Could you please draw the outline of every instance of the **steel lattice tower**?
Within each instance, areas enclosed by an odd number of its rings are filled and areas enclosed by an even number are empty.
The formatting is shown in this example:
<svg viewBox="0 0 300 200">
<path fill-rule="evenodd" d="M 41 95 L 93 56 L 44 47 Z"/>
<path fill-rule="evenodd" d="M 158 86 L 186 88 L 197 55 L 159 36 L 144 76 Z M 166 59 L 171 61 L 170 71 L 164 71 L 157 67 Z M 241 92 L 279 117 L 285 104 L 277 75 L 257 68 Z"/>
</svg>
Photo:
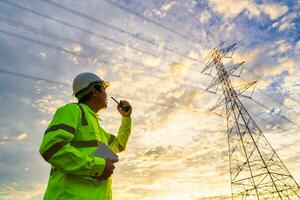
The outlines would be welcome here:
<svg viewBox="0 0 300 200">
<path fill-rule="evenodd" d="M 208 63 L 202 71 L 207 73 L 209 71 L 208 75 L 215 75 L 207 90 L 207 92 L 221 85 L 222 91 L 222 95 L 211 109 L 211 111 L 222 107 L 226 112 L 228 144 L 232 198 L 233 200 L 240 199 L 250 200 L 255 199 L 262 199 L 266 200 L 275 199 L 300 199 L 300 188 L 284 164 L 278 156 L 242 103 L 238 97 L 256 82 L 248 83 L 236 88 L 233 87 L 230 78 L 236 72 L 242 69 L 244 62 L 227 67 L 224 66 L 222 59 L 233 53 L 236 48 L 236 44 L 225 47 L 223 43 L 212 50 Z"/>
</svg>

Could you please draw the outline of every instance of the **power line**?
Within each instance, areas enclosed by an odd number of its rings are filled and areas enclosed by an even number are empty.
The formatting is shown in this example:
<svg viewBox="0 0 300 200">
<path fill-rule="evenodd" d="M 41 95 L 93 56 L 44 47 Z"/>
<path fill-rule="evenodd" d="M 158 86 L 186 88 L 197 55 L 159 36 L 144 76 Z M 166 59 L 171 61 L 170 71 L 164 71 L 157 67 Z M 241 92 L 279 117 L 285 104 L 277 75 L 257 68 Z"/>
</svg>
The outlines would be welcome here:
<svg viewBox="0 0 300 200">
<path fill-rule="evenodd" d="M 49 83 L 54 84 L 66 86 L 71 86 L 71 84 L 63 82 L 53 80 L 45 78 L 38 77 L 30 75 L 17 72 L 11 71 L 1 68 L 0 69 L 0 73 L 4 73 L 7 74 L 24 78 L 34 80 L 40 81 L 44 81 Z M 161 102 L 149 101 L 143 101 L 133 100 L 133 101 L 145 103 L 154 104 L 160 104 L 161 106 L 168 107 L 174 107 L 172 106 Z M 201 109 L 197 108 L 192 108 L 180 106 L 176 106 L 180 109 L 192 111 L 198 110 L 202 110 Z M 268 120 L 272 125 L 283 130 L 279 125 L 275 124 L 272 122 Z M 262 118 L 257 115 L 255 115 L 263 120 Z M 265 107 L 265 108 L 269 109 L 266 107 Z"/>
<path fill-rule="evenodd" d="M 66 42 L 72 42 L 78 45 L 80 45 L 92 51 L 96 49 L 96 50 L 105 51 L 94 47 L 90 46 L 86 44 L 83 44 L 79 42 L 65 37 L 59 36 L 43 30 L 39 29 L 31 29 L 32 27 L 27 26 L 25 30 L 30 30 L 36 33 L 44 34 L 49 37 L 53 39 L 61 39 Z M 15 21 L 10 20 L 7 18 L 5 18 L 1 17 L 3 21 L 9 24 L 9 25 L 13 25 L 13 23 L 16 27 L 20 27 L 20 24 L 14 24 Z M 83 57 L 88 57 L 90 56 L 85 56 L 79 55 L 73 52 L 65 50 L 66 49 L 55 47 L 55 49 L 59 50 L 64 51 L 73 55 Z M 35 41 L 35 42 L 45 46 L 45 44 L 47 43 L 43 43 Z M 105 62 L 103 63 L 107 64 L 107 61 L 104 61 L 99 59 L 100 62 Z M 53 48 L 55 46 L 51 45 L 50 47 L 48 43 L 46 46 Z M 29 41 L 33 41 L 32 39 L 28 40 L 28 38 L 26 39 Z M 189 85 L 183 84 L 189 87 L 192 87 Z M 270 96 L 268 97 L 272 97 L 266 93 L 264 93 L 264 94 Z M 152 77 L 160 78 L 162 77 L 159 77 L 154 76 Z M 272 98 L 274 100 L 278 102 L 276 99 Z M 4 1 L 6 0 L 2 0 L 0 1 Z M 20 39 L 24 39 L 24 36 L 23 38 Z M 109 53 L 111 52 L 106 52 Z M 15 34 L 14 36 L 16 36 Z M 24 29 L 24 26 L 23 27 Z"/>
<path fill-rule="evenodd" d="M 120 46 L 125 46 L 126 44 L 100 34 L 86 29 L 80 27 L 66 22 L 56 18 L 43 14 L 34 10 L 32 10 L 17 4 L 4 0 L 0 0 L 0 2 L 6 3 L 7 4 L 25 11 L 29 12 L 38 16 L 43 17 L 47 19 L 61 24 L 69 27 L 73 29 L 78 30 L 85 33 L 98 37 L 98 38 L 106 40 L 116 44 Z M 186 67 L 192 69 L 199 72 L 199 70 L 200 69 L 189 66 L 191 67 Z M 132 50 L 134 50 L 142 53 L 146 53 L 145 52 L 139 51 L 140 50 L 136 48 Z M 150 54 L 150 56 L 159 58 L 161 58 L 155 55 L 151 54 Z M 139 65 L 144 65 L 139 62 L 135 62 Z M 105 51 L 105 50 L 102 49 L 102 51 Z M 106 51 L 107 52 L 108 54 L 110 53 Z M 125 59 L 124 59 L 125 61 L 127 60 Z M 149 55 L 148 53 L 147 55 Z"/>
<path fill-rule="evenodd" d="M 289 130 L 287 130 L 282 128 L 282 127 L 277 124 L 273 123 L 272 121 L 265 118 L 260 117 L 258 114 L 252 113 L 252 115 L 256 116 L 258 118 L 262 121 L 264 122 L 266 121 L 274 127 L 275 127 L 282 130 L 284 132 Z M 225 117 L 223 114 L 223 112 L 219 114 L 220 113 L 210 112 L 211 113 L 223 118 Z"/>
<path fill-rule="evenodd" d="M 151 73 L 144 72 L 134 71 L 133 73 L 133 71 L 122 68 L 123 69 L 119 69 L 117 70 L 125 71 L 131 73 L 142 75 L 147 77 L 149 76 L 160 80 L 166 77 L 161 76 L 158 76 Z M 182 86 L 185 86 L 193 89 L 197 89 L 203 91 L 204 93 L 205 89 L 198 86 L 194 86 L 189 84 L 181 83 Z M 180 78 L 172 77 L 171 77 L 171 79 L 172 79 L 180 81 L 186 81 L 181 79 Z M 192 83 L 191 81 L 190 83 Z"/>
<path fill-rule="evenodd" d="M 263 118 L 256 114 L 252 114 L 255 116 L 259 118 L 263 121 L 266 121 L 274 127 L 275 127 L 282 130 L 284 132 L 288 131 L 288 129 L 284 129 L 280 126 L 279 125 L 272 122 L 272 121 L 265 118 Z"/>
<path fill-rule="evenodd" d="M 98 34 L 97 35 L 101 37 L 101 38 L 116 44 L 122 46 L 126 46 L 126 44 L 122 42 L 118 41 L 114 39 L 110 38 L 109 37 Z M 157 57 L 157 56 L 153 54 L 143 50 L 139 49 L 135 47 L 128 46 L 128 48 L 132 49 L 133 50 L 140 52 L 153 57 Z"/>
<path fill-rule="evenodd" d="M 281 106 L 285 107 L 285 105 L 281 102 L 279 101 L 269 94 L 258 88 L 259 91 L 270 98 L 274 101 L 281 105 Z M 299 126 L 296 123 L 292 122 L 293 121 L 284 116 L 282 116 L 278 114 L 280 117 L 293 124 Z M 266 106 L 262 104 L 256 100 L 254 100 L 254 103 L 258 104 L 260 106 L 265 108 L 266 109 L 270 111 L 271 109 L 266 107 Z M 298 112 L 294 110 L 292 111 L 295 112 L 297 115 L 298 113 Z M 250 98 L 251 99 L 253 100 L 254 99 Z M 274 127 L 274 124 L 273 125 Z"/>
<path fill-rule="evenodd" d="M 60 35 L 54 34 L 50 32 L 31 26 L 25 24 L 2 16 L 0 16 L 0 22 L 4 23 L 8 25 L 13 26 L 17 28 L 20 28 L 24 30 L 29 31 L 33 33 L 41 35 L 55 40 L 65 42 L 71 43 L 76 46 L 82 47 L 91 51 L 95 51 L 102 54 L 105 53 L 111 55 L 111 53 L 107 51 L 105 51 L 96 47 L 91 46 L 87 44 L 74 40 Z"/>
<path fill-rule="evenodd" d="M 271 95 L 259 88 L 256 89 L 261 92 L 264 95 L 268 97 L 274 101 L 282 106 L 286 107 L 285 106 L 285 105 L 277 99 L 275 98 Z M 256 74 L 254 71 L 248 68 L 244 68 L 248 71 L 254 75 L 255 75 L 258 80 L 263 79 L 263 76 L 261 75 Z M 298 101 L 299 100 L 297 100 L 289 95 L 285 93 L 281 93 L 285 96 L 291 99 L 299 105 L 300 105 Z M 298 112 L 294 111 L 294 112 L 298 114 Z M 243 80 L 246 80 L 244 79 L 240 78 Z"/>
<path fill-rule="evenodd" d="M 271 95 L 261 89 L 258 88 L 259 91 L 270 98 L 271 99 L 282 106 L 286 107 L 285 106 L 284 103 L 283 103 L 279 101 Z M 251 69 L 247 69 L 247 71 L 248 71 L 254 75 L 256 76 L 256 78 L 260 79 L 264 79 L 262 78 L 264 77 L 257 74 L 252 70 Z M 287 94 L 285 93 L 281 93 L 285 96 L 293 100 L 296 104 L 300 105 L 298 101 Z M 294 110 L 292 111 L 298 114 L 300 113 Z"/>
<path fill-rule="evenodd" d="M 14 33 L 8 32 L 0 29 L 0 33 L 10 36 L 14 37 L 31 42 L 39 44 L 46 47 L 61 51 L 63 51 L 72 55 L 85 58 L 90 58 L 90 56 L 79 54 L 73 52 L 60 47 L 43 42 L 30 38 L 24 36 L 18 35 Z M 278 115 L 285 120 L 297 126 L 298 126 L 297 124 L 287 118 L 276 113 Z M 256 101 L 254 102 L 261 106 L 270 111 L 272 110 L 270 109 L 264 105 Z M 33 80 L 41 80 L 41 79 L 37 77 Z M 99 59 L 100 62 L 106 63 L 106 61 L 103 61 Z M 171 107 L 173 106 L 166 105 L 165 103 L 165 106 Z M 15 72 L 11 72 L 12 75 Z M 45 81 L 46 81 L 46 79 L 42 79 Z M 192 108 L 188 108 L 186 110 L 190 109 Z M 28 75 L 27 78 L 30 78 Z M 14 74 L 14 75 L 18 75 L 16 74 Z M 24 77 L 25 78 L 26 74 Z M 254 101 L 253 98 L 252 100 Z M 53 81 L 52 83 L 54 83 Z M 3 73 L 3 70 L 2 71 Z"/>
<path fill-rule="evenodd" d="M 274 113 L 277 115 L 281 118 L 290 123 L 298 127 L 300 127 L 298 124 L 284 116 L 279 114 L 280 113 Z M 251 99 L 252 101 L 258 105 L 264 108 L 269 111 L 271 111 L 271 109 L 265 105 L 256 100 L 252 98 Z"/>
<path fill-rule="evenodd" d="M 281 102 L 275 98 L 274 97 L 263 90 L 259 88 L 256 89 L 261 92 L 264 95 L 268 97 L 278 104 L 284 107 L 285 107 L 284 103 Z M 256 78 L 261 79 L 262 79 L 262 76 L 257 75 L 255 72 L 250 69 L 247 68 L 245 69 L 256 76 Z M 290 98 L 289 95 L 285 94 L 282 95 L 289 97 L 287 98 Z M 299 105 L 299 103 L 295 100 L 291 98 L 293 100 Z M 293 112 L 297 113 L 298 115 L 298 112 L 294 110 Z M 244 81 L 246 80 L 240 77 L 240 79 L 244 80 Z"/>
<path fill-rule="evenodd" d="M 0 68 L 0 73 L 4 73 L 7 74 L 24 78 L 34 80 L 40 81 L 44 81 L 52 84 L 56 84 L 66 86 L 71 86 L 71 84 L 62 82 L 56 81 L 49 79 L 38 77 L 21 73 L 7 70 L 2 68 Z M 142 103 L 150 104 L 161 105 L 161 107 L 166 107 L 179 109 L 191 111 L 195 112 L 199 111 L 203 111 L 203 109 L 197 108 L 194 107 L 194 108 L 182 106 L 175 106 L 171 105 L 161 102 L 152 101 L 148 100 L 147 101 L 133 100 L 134 101 Z"/>
<path fill-rule="evenodd" d="M 231 50 L 235 48 L 234 44 L 230 46 L 222 49 L 214 50 L 216 55 L 213 55 L 211 56 L 213 61 L 214 62 L 212 66 L 208 65 L 206 67 L 202 72 L 206 71 L 207 70 L 211 67 L 211 69 L 213 69 L 213 65 L 218 71 L 218 73 L 214 78 L 211 84 L 213 86 L 209 86 L 208 88 L 213 87 L 219 83 L 220 84 L 223 86 L 223 92 L 231 88 L 226 88 L 227 86 L 230 87 L 232 87 L 231 82 L 228 78 L 228 77 L 234 75 L 231 73 L 229 68 L 228 72 L 221 60 L 223 59 L 222 55 L 227 56 L 225 55 L 229 53 L 234 51 Z M 269 111 L 271 111 L 272 110 L 265 105 L 256 100 L 251 97 L 247 97 L 250 99 L 255 103 Z M 298 124 L 284 116 L 279 114 L 280 113 L 276 113 L 279 117 L 292 124 L 296 126 L 300 127 Z M 226 81 L 227 81 L 229 80 L 230 83 L 230 86 L 226 85 L 226 87 L 222 84 L 226 84 Z M 226 74 L 226 76 L 227 80 L 225 81 L 224 78 L 224 74 Z M 226 97 L 226 102 L 230 100 L 227 99 L 227 96 L 224 94 Z M 219 65 L 223 67 L 218 68 Z M 222 53 L 223 50 L 226 53 Z M 230 97 L 234 98 L 236 97 L 230 96 Z M 232 108 L 233 111 L 236 108 Z M 221 105 L 223 104 L 218 103 Z M 210 75 L 210 74 L 211 73 L 207 74 Z M 218 47 L 221 48 L 223 47 Z M 219 73 L 220 71 L 220 75 Z"/>
<path fill-rule="evenodd" d="M 107 0 L 102 0 L 104 1 L 127 12 L 131 13 L 140 18 L 151 23 L 164 29 L 180 37 L 185 39 L 186 40 L 196 43 L 201 43 L 202 41 L 194 39 L 191 38 L 191 37 L 184 35 L 184 34 L 174 30 L 164 25 L 159 23 L 156 21 L 146 17 L 132 10 L 114 2 L 115 1 Z M 204 46 L 208 47 L 207 45 Z"/>
<path fill-rule="evenodd" d="M 58 50 L 63 51 L 67 53 L 72 54 L 72 55 L 81 57 L 85 58 L 89 58 L 89 56 L 84 55 L 75 53 L 73 52 L 60 47 L 43 42 L 33 39 L 23 36 L 12 33 L 6 31 L 0 30 L 0 33 L 8 35 L 15 37 L 32 42 L 45 46 L 51 48 Z M 276 113 L 277 115 L 286 121 L 287 121 L 297 126 L 299 126 L 296 123 L 289 119 L 284 116 L 283 116 L 278 113 Z M 270 111 L 272 109 L 270 109 L 264 105 L 257 101 L 253 99 L 254 102 L 259 105 L 265 108 Z M 99 61 L 104 63 L 107 64 L 107 62 L 103 60 L 99 59 Z M 191 86 L 187 85 L 188 86 L 190 87 Z M 0 18 L 1 20 L 1 16 Z M 202 88 L 201 90 L 203 90 Z"/>
<path fill-rule="evenodd" d="M 30 26 L 24 24 L 19 22 L 14 21 L 12 22 L 17 23 L 17 26 L 14 24 L 8 24 L 19 28 L 22 28 L 22 26 L 26 26 L 25 30 L 33 32 L 33 33 L 42 35 L 49 38 L 65 42 L 70 42 L 74 45 L 79 45 L 83 47 L 91 46 L 89 45 L 85 45 L 80 42 L 72 40 L 72 39 L 46 31 Z M 90 31 L 86 29 L 83 29 L 79 27 L 49 16 L 43 14 L 30 9 L 24 7 L 5 0 L 0 0 L 1 1 L 10 5 L 16 7 L 20 9 L 25 10 L 34 14 L 48 19 L 64 25 L 77 30 L 96 36 L 106 40 L 107 38 L 94 32 Z M 93 48 L 101 51 L 106 53 L 107 54 L 111 54 L 111 53 L 103 49 L 99 49 L 98 47 L 93 47 L 89 48 L 86 48 L 93 51 Z M 146 67 L 143 63 L 131 61 L 133 64 L 140 65 Z M 128 62 L 129 60 L 127 59 L 115 58 L 122 61 Z M 42 34 L 45 33 L 47 34 Z"/>
<path fill-rule="evenodd" d="M 223 57 L 234 49 L 236 45 L 232 45 L 225 48 L 220 49 L 215 49 L 210 59 L 213 61 L 212 65 L 206 67 L 203 72 L 207 70 L 210 67 L 214 69 L 216 75 L 207 89 L 209 89 L 217 85 L 222 87 L 223 95 L 223 99 L 217 101 L 217 106 L 223 106 L 226 110 L 226 115 L 228 139 L 228 150 L 230 166 L 230 176 L 232 192 L 232 199 L 236 198 L 236 191 L 246 196 L 250 195 L 256 199 L 260 199 L 280 198 L 284 195 L 299 197 L 297 193 L 299 186 L 278 156 L 268 141 L 239 98 L 239 93 L 233 86 L 230 78 L 233 74 L 232 68 L 226 69 L 222 61 Z M 280 183 L 275 182 L 270 171 L 282 177 L 278 178 Z M 281 117 L 285 120 L 299 127 L 296 123 L 282 116 Z M 257 182 L 257 177 L 263 179 Z M 262 107 L 269 108 L 266 106 L 261 104 Z M 286 176 L 289 180 L 284 180 Z M 272 188 L 270 192 L 267 189 Z M 222 104 L 225 100 L 225 105 Z"/>
<path fill-rule="evenodd" d="M 189 40 L 193 42 L 202 42 L 199 40 L 191 39 L 191 38 L 178 32 L 155 21 L 140 14 L 136 12 L 135 11 L 125 7 L 111 0 L 102 0 L 104 1 L 127 12 L 134 14 L 134 15 L 139 17 L 142 19 L 152 23 L 160 27 L 177 35 L 182 37 L 183 38 L 187 40 Z M 280 103 L 279 101 L 261 90 L 261 92 L 268 96 L 278 103 Z M 246 69 L 257 76 L 261 78 L 263 76 L 259 76 L 254 72 L 249 69 Z M 291 97 L 287 94 L 285 94 L 286 96 L 295 101 L 299 101 Z M 45 1 L 52 1 L 50 0 L 42 0 Z M 233 19 L 236 20 L 236 19 L 237 18 Z"/>
<path fill-rule="evenodd" d="M 104 24 L 98 20 L 84 14 L 70 9 L 66 7 L 60 5 L 53 2 L 44 1 L 42 2 L 48 3 L 64 10 L 70 12 L 87 19 L 92 21 L 100 23 L 102 25 Z M 126 44 L 124 43 L 111 38 L 104 36 L 101 35 L 101 37 L 109 41 L 117 44 L 121 46 L 125 46 Z M 135 47 L 131 47 L 131 46 L 127 48 L 130 48 L 136 51 L 141 52 L 147 55 L 149 55 L 153 57 L 158 57 L 155 54 L 139 49 Z"/>
<path fill-rule="evenodd" d="M 15 37 L 32 42 L 58 50 L 64 51 L 67 53 L 74 54 L 72 55 L 83 57 L 89 57 L 85 55 L 75 54 L 75 53 L 56 46 L 52 45 L 29 38 L 12 33 L 1 30 L 0 29 L 0 33 L 1 33 Z M 19 73 L 10 71 L 4 69 L 0 69 L 0 72 L 13 75 L 18 76 L 25 78 L 36 80 L 40 80 L 45 81 L 50 83 L 62 85 L 69 86 L 70 84 L 65 83 L 43 78 L 33 76 Z M 297 124 L 287 118 L 276 113 L 279 116 L 285 120 L 293 124 L 298 126 Z M 264 105 L 253 99 L 252 99 L 254 102 L 261 106 L 270 111 L 272 109 L 270 109 Z M 195 108 L 189 108 L 180 106 L 180 108 L 182 108 L 185 110 L 192 110 Z M 171 106 L 166 104 L 160 103 L 159 104 L 169 107 L 173 107 Z M 150 102 L 153 103 L 158 103 L 156 102 Z"/>
<path fill-rule="evenodd" d="M 99 37 L 103 39 L 107 39 L 106 38 L 102 38 L 101 35 L 98 34 L 94 32 L 87 30 L 60 20 L 53 17 L 49 16 L 43 14 L 27 8 L 11 2 L 9 2 L 5 0 L 0 0 L 1 1 L 15 7 L 26 11 L 34 14 L 48 19 L 64 25 L 74 29 L 79 30 L 86 33 Z M 56 37 L 57 38 L 61 40 L 59 41 L 70 42 L 75 41 L 73 40 L 59 35 L 51 33 L 47 31 L 41 31 L 49 33 L 46 37 L 47 37 L 50 35 L 55 35 Z M 147 68 L 143 63 L 134 61 L 130 61 L 134 64 L 142 66 L 146 68 Z M 90 50 L 93 48 L 94 48 L 104 52 L 108 54 L 112 54 L 111 53 L 106 51 L 107 50 L 96 48 L 98 47 L 93 47 L 88 49 Z M 118 60 L 128 62 L 129 60 L 125 58 L 126 59 L 115 58 Z M 74 45 L 79 44 L 79 46 L 81 43 L 77 41 L 76 42 Z M 31 26 L 31 30 L 33 28 L 35 28 Z M 36 35 L 38 31 L 35 31 Z M 165 71 L 161 70 L 159 71 L 163 72 Z M 62 40 L 61 39 L 61 38 L 66 38 Z M 82 46 L 84 47 L 84 45 L 81 45 Z"/>
<path fill-rule="evenodd" d="M 270 98 L 271 99 L 277 103 L 283 106 L 286 106 L 284 104 L 275 98 L 271 95 L 259 88 L 256 89 L 259 91 Z M 240 77 L 241 79 L 245 81 L 246 80 Z"/>
<path fill-rule="evenodd" d="M 44 1 L 42 0 L 42 1 L 51 5 L 59 8 L 72 13 L 79 16 L 89 20 L 97 23 L 101 25 L 109 28 L 119 32 L 123 34 L 125 34 L 137 39 L 148 43 L 152 45 L 156 46 L 156 43 L 151 40 L 141 37 L 138 35 L 117 27 L 104 21 L 95 18 L 85 14 L 77 11 L 70 8 L 49 0 Z M 189 59 L 194 61 L 198 61 L 202 62 L 202 61 L 191 57 L 187 55 L 176 51 L 168 47 L 164 47 L 165 50 L 171 52 Z"/>
<path fill-rule="evenodd" d="M 8 36 L 13 37 L 24 40 L 30 42 L 38 44 L 46 47 L 60 51 L 62 51 L 66 53 L 71 54 L 71 55 L 80 57 L 85 58 L 90 58 L 90 56 L 81 54 L 82 53 L 76 53 L 72 51 L 66 49 L 55 45 L 50 44 L 34 39 L 24 36 L 20 35 L 10 32 L 3 30 L 0 29 L 0 33 L 1 33 Z M 98 60 L 99 61 L 106 64 L 110 64 L 107 61 L 103 60 L 97 58 Z"/>
<path fill-rule="evenodd" d="M 0 73 L 5 73 L 11 75 L 18 76 L 23 78 L 35 80 L 40 81 L 44 81 L 52 84 L 56 84 L 66 86 L 70 86 L 70 84 L 62 82 L 52 80 L 44 78 L 34 76 L 26 74 L 24 74 L 17 72 L 9 71 L 5 69 L 1 68 L 0 69 Z"/>
<path fill-rule="evenodd" d="M 251 100 L 258 105 L 264 108 L 269 111 L 270 111 L 272 110 L 265 105 L 256 100 L 251 97 L 243 96 L 246 97 Z M 285 106 L 285 105 L 267 93 L 262 90 L 258 88 L 258 90 L 262 92 L 262 93 L 270 98 L 279 104 L 283 106 Z M 276 113 L 279 117 L 290 123 L 292 123 L 292 124 L 297 126 L 300 127 L 300 126 L 296 124 L 296 123 L 284 116 L 279 114 L 280 113 Z M 244 80 L 243 78 L 240 79 Z M 249 69 L 248 70 L 251 72 Z"/>
<path fill-rule="evenodd" d="M 70 43 L 73 45 L 77 45 L 87 49 L 93 52 L 95 52 L 92 50 L 96 49 L 98 53 L 102 51 L 112 55 L 111 53 L 101 49 L 86 44 L 82 44 L 82 43 L 69 38 L 52 33 L 41 29 L 37 28 L 18 22 L 14 20 L 3 17 L 0 16 L 0 22 L 13 26 L 17 28 L 20 28 L 27 31 L 46 37 L 59 41 Z M 143 63 L 132 61 L 133 64 L 140 65 L 144 67 L 145 68 L 147 68 Z M 108 61 L 104 60 L 101 58 L 97 57 L 101 63 L 108 64 Z M 128 62 L 129 60 L 116 57 L 113 57 L 116 59 L 122 61 Z M 162 78 L 149 73 L 144 72 L 142 73 L 148 74 L 153 77 L 160 78 Z M 180 81 L 182 80 L 175 77 L 172 78 Z M 193 87 L 187 84 L 182 84 L 188 87 Z M 160 72 L 165 73 L 165 71 L 161 70 L 160 71 Z M 119 70 L 126 71 L 125 69 L 121 69 Z M 78 55 L 73 53 L 74 56 Z M 24 37 L 23 37 L 19 39 L 24 39 Z M 70 54 L 70 51 L 66 52 Z M 203 87 L 201 90 L 204 91 Z M 49 45 L 46 46 L 49 47 Z M 47 43 L 42 43 L 45 44 Z"/>
<path fill-rule="evenodd" d="M 261 75 L 259 75 L 252 70 L 251 69 L 247 69 L 247 70 L 259 79 L 263 79 L 263 76 Z M 299 104 L 299 100 L 296 99 L 287 94 L 284 94 L 284 96 L 286 96 L 294 101 L 298 104 Z M 274 101 L 274 98 L 273 99 Z"/>
<path fill-rule="evenodd" d="M 131 36 L 137 38 L 135 35 L 126 31 L 115 27 L 109 24 L 98 19 L 92 17 L 83 13 L 77 11 L 70 8 L 54 2 L 49 0 L 41 0 L 44 2 L 52 5 L 63 10 L 71 13 L 81 17 L 97 23 L 101 25 L 106 26 L 113 29 L 118 31 L 122 33 L 127 33 L 134 36 Z M 156 55 L 143 50 L 132 46 L 128 46 L 128 48 L 129 48 L 136 51 L 141 52 L 145 54 L 149 55 L 153 57 L 160 57 Z M 199 71 L 200 69 L 192 67 L 189 67 L 189 68 Z M 172 62 L 174 61 L 167 58 L 164 59 L 170 62 Z M 184 56 L 189 58 L 190 60 L 191 58 L 189 56 L 185 55 Z M 111 37 L 109 41 L 113 41 L 115 39 L 111 39 Z M 199 62 L 203 62 L 199 60 L 195 60 Z M 125 45 L 125 43 L 122 44 Z M 182 53 L 181 56 L 183 55 Z"/>
</svg>

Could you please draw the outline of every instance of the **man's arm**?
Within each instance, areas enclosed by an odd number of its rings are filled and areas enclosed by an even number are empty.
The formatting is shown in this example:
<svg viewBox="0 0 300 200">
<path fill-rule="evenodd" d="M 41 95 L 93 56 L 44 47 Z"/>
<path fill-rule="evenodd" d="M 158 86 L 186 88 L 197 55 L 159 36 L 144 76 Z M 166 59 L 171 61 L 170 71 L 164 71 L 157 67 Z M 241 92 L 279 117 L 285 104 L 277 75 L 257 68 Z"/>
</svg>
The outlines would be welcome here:
<svg viewBox="0 0 300 200">
<path fill-rule="evenodd" d="M 92 177 L 99 176 L 102 174 L 105 167 L 105 160 L 101 158 L 95 157 L 89 155 L 85 155 L 78 150 L 69 143 L 72 139 L 77 131 L 76 129 L 81 117 L 80 116 L 81 114 L 78 105 L 74 104 L 68 104 L 63 107 L 58 109 L 54 115 L 53 119 L 45 132 L 39 151 L 43 158 L 49 163 L 56 168 L 70 174 L 85 176 L 90 176 Z"/>
<path fill-rule="evenodd" d="M 131 118 L 132 108 L 128 101 L 122 100 L 118 105 L 117 107 L 118 111 L 122 116 L 121 126 L 120 127 L 117 136 L 115 136 L 111 134 L 104 131 L 106 133 L 108 140 L 108 144 L 111 149 L 116 153 L 124 151 L 126 147 L 128 139 L 130 135 L 131 131 Z"/>
<path fill-rule="evenodd" d="M 117 136 L 114 135 L 109 133 L 104 130 L 102 130 L 106 133 L 108 140 L 108 144 L 111 149 L 116 153 L 124 151 L 126 147 L 128 139 L 130 135 L 131 131 L 131 117 L 122 117 L 121 125 L 118 132 Z"/>
</svg>

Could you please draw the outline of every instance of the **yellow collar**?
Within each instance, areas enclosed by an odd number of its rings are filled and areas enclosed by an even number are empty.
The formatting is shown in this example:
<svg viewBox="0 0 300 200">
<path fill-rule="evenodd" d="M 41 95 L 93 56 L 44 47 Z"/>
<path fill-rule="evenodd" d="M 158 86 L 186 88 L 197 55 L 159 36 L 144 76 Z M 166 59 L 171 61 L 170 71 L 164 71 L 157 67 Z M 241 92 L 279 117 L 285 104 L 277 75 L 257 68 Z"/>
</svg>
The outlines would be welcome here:
<svg viewBox="0 0 300 200">
<path fill-rule="evenodd" d="M 103 121 L 98 115 L 98 114 L 93 111 L 89 106 L 83 103 L 80 103 L 85 109 L 96 117 L 99 121 Z"/>
</svg>

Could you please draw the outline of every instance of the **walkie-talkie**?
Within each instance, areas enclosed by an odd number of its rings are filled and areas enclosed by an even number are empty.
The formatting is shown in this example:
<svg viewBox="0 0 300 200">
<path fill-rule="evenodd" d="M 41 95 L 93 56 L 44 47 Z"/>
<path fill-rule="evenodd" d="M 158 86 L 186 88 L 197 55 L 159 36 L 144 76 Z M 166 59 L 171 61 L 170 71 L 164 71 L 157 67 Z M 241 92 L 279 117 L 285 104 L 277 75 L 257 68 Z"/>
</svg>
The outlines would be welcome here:
<svg viewBox="0 0 300 200">
<path fill-rule="evenodd" d="M 118 102 L 115 98 L 111 96 L 111 97 L 118 105 L 119 106 L 121 107 L 123 111 L 128 112 L 130 108 L 129 106 L 124 106 L 123 102 Z"/>
</svg>

